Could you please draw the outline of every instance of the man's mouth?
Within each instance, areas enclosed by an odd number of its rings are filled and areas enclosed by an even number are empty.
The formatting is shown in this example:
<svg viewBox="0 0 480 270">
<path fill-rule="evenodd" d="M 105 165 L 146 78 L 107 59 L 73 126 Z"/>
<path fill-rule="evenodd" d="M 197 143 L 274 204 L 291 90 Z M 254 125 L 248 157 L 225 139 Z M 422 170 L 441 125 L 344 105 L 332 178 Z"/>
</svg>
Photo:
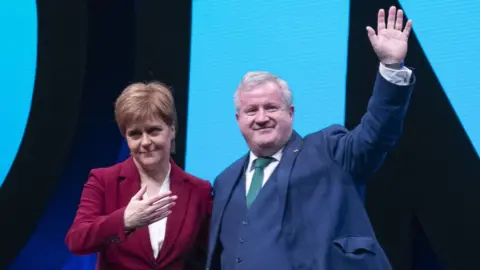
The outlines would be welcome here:
<svg viewBox="0 0 480 270">
<path fill-rule="evenodd" d="M 254 130 L 256 131 L 266 131 L 274 129 L 274 127 L 261 127 L 263 128 L 258 128 Z"/>
</svg>

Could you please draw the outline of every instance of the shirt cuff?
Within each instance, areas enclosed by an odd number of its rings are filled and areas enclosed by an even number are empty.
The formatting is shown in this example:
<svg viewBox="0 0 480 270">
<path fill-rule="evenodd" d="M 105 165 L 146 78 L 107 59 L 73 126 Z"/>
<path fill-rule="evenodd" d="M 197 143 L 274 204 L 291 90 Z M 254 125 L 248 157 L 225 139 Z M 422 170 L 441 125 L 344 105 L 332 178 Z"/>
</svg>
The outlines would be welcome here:
<svg viewBox="0 0 480 270">
<path fill-rule="evenodd" d="M 409 85 L 412 74 L 412 70 L 411 70 L 406 67 L 405 66 L 400 69 L 392 69 L 387 67 L 382 63 L 380 63 L 379 70 L 380 73 L 383 78 L 392 83 L 398 85 Z"/>
</svg>

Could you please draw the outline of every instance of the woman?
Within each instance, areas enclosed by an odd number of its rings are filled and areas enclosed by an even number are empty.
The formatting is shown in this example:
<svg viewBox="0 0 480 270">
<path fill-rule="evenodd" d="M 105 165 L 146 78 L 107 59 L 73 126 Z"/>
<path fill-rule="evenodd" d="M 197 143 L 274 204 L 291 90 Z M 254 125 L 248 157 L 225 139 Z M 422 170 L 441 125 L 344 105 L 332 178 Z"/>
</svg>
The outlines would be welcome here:
<svg viewBox="0 0 480 270">
<path fill-rule="evenodd" d="M 126 139 L 131 155 L 127 160 L 107 168 L 92 169 L 84 188 L 74 222 L 67 234 L 65 242 L 71 252 L 80 255 L 98 252 L 97 269 L 132 269 L 136 270 L 149 269 L 203 269 L 205 264 L 209 222 L 212 207 L 211 184 L 184 172 L 170 157 L 176 130 L 176 113 L 173 98 L 168 88 L 160 83 L 136 83 L 127 87 L 118 98 L 115 104 L 115 117 L 121 133 Z"/>
</svg>

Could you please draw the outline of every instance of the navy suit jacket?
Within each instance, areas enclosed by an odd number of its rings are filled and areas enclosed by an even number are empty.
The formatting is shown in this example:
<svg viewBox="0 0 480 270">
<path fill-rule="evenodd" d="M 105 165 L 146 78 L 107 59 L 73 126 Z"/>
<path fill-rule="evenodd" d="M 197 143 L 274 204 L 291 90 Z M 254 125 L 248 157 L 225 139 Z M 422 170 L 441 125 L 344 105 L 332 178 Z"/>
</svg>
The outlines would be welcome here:
<svg viewBox="0 0 480 270">
<path fill-rule="evenodd" d="M 292 269 L 346 270 L 351 269 L 361 270 L 368 269 L 383 270 L 391 268 L 385 253 L 377 241 L 368 217 L 359 191 L 363 188 L 366 182 L 379 167 L 400 136 L 404 119 L 414 84 L 414 74 L 409 86 L 400 86 L 390 83 L 378 73 L 372 97 L 369 102 L 367 111 L 359 125 L 350 131 L 339 125 L 333 125 L 303 138 L 294 132 L 284 149 L 282 158 L 277 168 L 277 188 L 278 200 L 283 210 L 281 229 L 281 236 Z M 219 253 L 222 247 L 218 237 L 220 225 L 225 207 L 248 159 L 247 153 L 221 173 L 214 182 L 215 199 L 211 223 L 207 269 L 215 270 L 219 269 Z M 261 256 L 261 254 L 249 254 L 246 256 Z"/>
</svg>

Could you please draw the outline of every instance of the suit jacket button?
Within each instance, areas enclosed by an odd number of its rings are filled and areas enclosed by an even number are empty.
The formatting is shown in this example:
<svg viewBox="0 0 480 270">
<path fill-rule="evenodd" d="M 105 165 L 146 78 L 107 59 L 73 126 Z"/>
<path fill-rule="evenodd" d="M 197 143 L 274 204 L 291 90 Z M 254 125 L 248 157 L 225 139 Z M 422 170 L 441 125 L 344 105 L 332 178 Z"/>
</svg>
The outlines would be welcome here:
<svg viewBox="0 0 480 270">
<path fill-rule="evenodd" d="M 297 267 L 297 269 L 304 269 L 305 267 L 305 263 L 299 263 Z"/>
<path fill-rule="evenodd" d="M 247 225 L 249 223 L 245 220 L 243 221 L 242 222 L 243 225 Z"/>
<path fill-rule="evenodd" d="M 241 258 L 237 257 L 236 260 L 237 263 L 241 263 L 242 262 Z"/>
</svg>

